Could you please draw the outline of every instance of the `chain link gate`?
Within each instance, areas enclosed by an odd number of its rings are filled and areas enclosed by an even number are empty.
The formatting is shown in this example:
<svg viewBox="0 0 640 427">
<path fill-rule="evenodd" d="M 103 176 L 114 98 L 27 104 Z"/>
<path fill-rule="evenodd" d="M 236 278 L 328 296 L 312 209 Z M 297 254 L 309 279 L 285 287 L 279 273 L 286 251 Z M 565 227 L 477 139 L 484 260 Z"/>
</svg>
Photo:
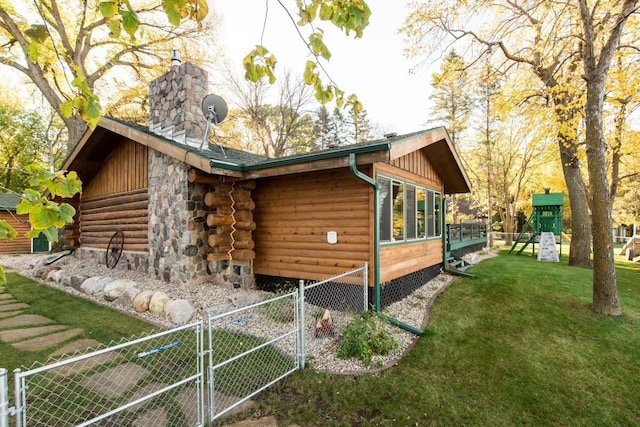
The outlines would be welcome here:
<svg viewBox="0 0 640 427">
<path fill-rule="evenodd" d="M 19 368 L 14 371 L 14 393 L 15 407 L 5 408 L 6 412 L 0 412 L 0 426 L 8 426 L 8 415 L 15 416 L 15 427 L 31 426 L 86 426 L 102 422 L 106 425 L 129 425 L 136 422 L 156 425 L 187 426 L 204 426 L 204 359 L 202 322 L 200 321 L 82 355 L 72 357 L 22 372 Z M 8 394 L 6 388 L 0 396 Z M 3 383 L 0 378 L 0 389 Z"/>
</svg>

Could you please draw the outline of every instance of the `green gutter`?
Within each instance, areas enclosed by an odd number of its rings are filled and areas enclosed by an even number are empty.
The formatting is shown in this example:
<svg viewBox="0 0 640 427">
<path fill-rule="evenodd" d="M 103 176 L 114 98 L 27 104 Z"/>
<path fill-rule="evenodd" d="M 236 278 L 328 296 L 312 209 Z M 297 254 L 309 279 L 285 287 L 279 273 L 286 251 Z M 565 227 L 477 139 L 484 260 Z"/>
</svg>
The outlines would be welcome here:
<svg viewBox="0 0 640 427">
<path fill-rule="evenodd" d="M 424 332 L 395 318 L 389 317 L 381 312 L 380 277 L 380 250 L 379 227 L 379 187 L 377 181 L 357 170 L 355 153 L 349 153 L 349 163 L 352 173 L 358 178 L 371 185 L 374 189 L 374 304 L 377 316 L 395 326 L 419 336 Z"/>
</svg>

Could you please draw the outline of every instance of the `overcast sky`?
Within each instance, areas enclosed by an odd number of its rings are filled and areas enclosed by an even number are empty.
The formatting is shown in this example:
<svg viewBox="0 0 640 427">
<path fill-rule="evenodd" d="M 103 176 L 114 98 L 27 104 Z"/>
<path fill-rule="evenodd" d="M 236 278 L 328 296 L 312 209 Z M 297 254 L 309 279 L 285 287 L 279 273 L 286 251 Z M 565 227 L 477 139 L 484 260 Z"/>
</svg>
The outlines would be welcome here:
<svg viewBox="0 0 640 427">
<path fill-rule="evenodd" d="M 330 24 L 321 22 L 316 25 L 325 31 L 325 41 L 332 53 L 332 58 L 326 68 L 338 86 L 347 93 L 356 93 L 367 111 L 370 119 L 381 124 L 386 132 L 407 133 L 434 126 L 427 123 L 429 108 L 429 95 L 432 69 L 421 68 L 414 74 L 408 73 L 412 66 L 416 64 L 418 60 L 408 60 L 403 54 L 405 44 L 398 32 L 407 14 L 406 1 L 367 0 L 372 12 L 370 23 L 361 39 L 354 39 L 353 33 L 349 36 L 334 30 Z M 232 64 L 236 64 L 240 74 L 242 59 L 260 40 L 267 2 L 263 0 L 238 0 L 232 1 L 218 0 L 214 4 L 223 21 L 223 42 L 226 46 L 227 55 Z M 301 75 L 308 53 L 294 26 L 277 1 L 271 0 L 269 4 L 268 21 L 262 43 L 278 58 L 277 68 L 290 70 Z M 283 1 L 294 13 L 295 1 Z"/>
</svg>

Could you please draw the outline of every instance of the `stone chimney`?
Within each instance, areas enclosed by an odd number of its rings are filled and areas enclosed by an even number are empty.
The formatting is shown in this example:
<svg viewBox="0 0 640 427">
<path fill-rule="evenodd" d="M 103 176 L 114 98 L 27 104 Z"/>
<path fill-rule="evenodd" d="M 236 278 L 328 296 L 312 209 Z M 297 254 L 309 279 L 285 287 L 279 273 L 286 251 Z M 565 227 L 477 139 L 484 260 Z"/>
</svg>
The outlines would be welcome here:
<svg viewBox="0 0 640 427">
<path fill-rule="evenodd" d="M 150 111 L 149 130 L 154 133 L 183 144 L 199 147 L 205 132 L 207 122 L 201 111 L 202 100 L 208 93 L 208 80 L 206 71 L 188 62 L 181 63 L 179 51 L 175 50 L 171 54 L 172 64 L 167 73 L 151 82 L 149 88 L 149 105 Z"/>
</svg>

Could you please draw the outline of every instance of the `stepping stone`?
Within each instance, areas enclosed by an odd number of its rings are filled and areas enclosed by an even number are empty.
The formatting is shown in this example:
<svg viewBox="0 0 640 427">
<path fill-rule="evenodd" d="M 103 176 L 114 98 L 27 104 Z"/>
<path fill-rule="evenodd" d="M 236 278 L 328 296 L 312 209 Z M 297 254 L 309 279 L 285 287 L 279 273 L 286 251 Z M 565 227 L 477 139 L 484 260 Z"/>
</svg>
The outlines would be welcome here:
<svg viewBox="0 0 640 427">
<path fill-rule="evenodd" d="M 0 340 L 7 342 L 13 342 L 22 340 L 28 338 L 36 337 L 41 335 L 48 334 L 68 327 L 61 325 L 50 325 L 52 326 L 47 326 L 31 328 L 24 328 L 0 331 Z"/>
<path fill-rule="evenodd" d="M 21 310 L 29 307 L 29 305 L 25 303 L 11 303 L 13 304 L 0 305 L 0 312 L 8 311 Z"/>
<path fill-rule="evenodd" d="M 131 424 L 132 427 L 163 427 L 167 426 L 168 418 L 166 410 L 162 408 L 157 408 L 144 413 Z"/>
<path fill-rule="evenodd" d="M 80 385 L 90 389 L 94 392 L 99 394 L 108 399 L 113 399 L 121 397 L 124 393 L 131 389 L 141 380 L 149 375 L 149 371 L 143 367 L 130 362 L 89 376 L 80 381 Z"/>
<path fill-rule="evenodd" d="M 6 290 L 4 286 L 0 286 L 0 293 L 4 293 Z M 6 272 L 6 267 L 5 270 Z"/>
<path fill-rule="evenodd" d="M 252 420 L 245 420 L 230 424 L 226 424 L 224 427 L 278 427 L 277 419 L 273 416 L 268 416 L 266 417 L 262 417 L 258 419 Z"/>
<path fill-rule="evenodd" d="M 54 357 L 58 356 L 67 355 L 71 356 L 78 352 L 84 353 L 88 349 L 96 349 L 100 346 L 100 342 L 94 339 L 80 339 L 71 342 L 65 345 L 51 354 L 50 357 Z"/>
<path fill-rule="evenodd" d="M 13 296 L 11 294 L 5 293 L 0 293 L 0 301 L 4 300 L 13 299 Z"/>
<path fill-rule="evenodd" d="M 19 327 L 40 325 L 50 323 L 54 323 L 53 320 L 47 318 L 43 316 L 34 314 L 25 314 L 14 317 L 0 320 L 0 329 L 13 329 Z"/>
<path fill-rule="evenodd" d="M 120 353 L 113 351 L 94 356 L 74 362 L 68 364 L 55 369 L 51 372 L 64 376 L 72 376 L 87 371 L 92 370 L 115 361 L 121 357 Z M 69 357 L 64 357 L 58 360 L 71 359 L 80 355 L 81 354 L 69 355 Z"/>
<path fill-rule="evenodd" d="M 131 396 L 127 398 L 125 403 L 132 402 L 165 388 L 168 385 L 166 384 L 155 382 L 153 382 L 137 389 L 135 393 Z M 141 409 L 152 402 L 156 398 L 152 398 L 143 402 L 127 408 L 124 412 L 133 412 L 137 411 Z M 163 393 L 155 397 L 162 399 Z M 193 423 L 188 425 L 194 425 Z"/>
<path fill-rule="evenodd" d="M 58 345 L 78 335 L 82 334 L 85 330 L 78 328 L 68 330 L 48 335 L 12 344 L 13 347 L 19 350 L 26 351 L 41 351 Z"/>
<path fill-rule="evenodd" d="M 22 313 L 22 311 L 13 311 L 11 312 L 0 312 L 0 319 L 4 319 L 10 317 L 12 317 L 18 315 Z"/>
</svg>

